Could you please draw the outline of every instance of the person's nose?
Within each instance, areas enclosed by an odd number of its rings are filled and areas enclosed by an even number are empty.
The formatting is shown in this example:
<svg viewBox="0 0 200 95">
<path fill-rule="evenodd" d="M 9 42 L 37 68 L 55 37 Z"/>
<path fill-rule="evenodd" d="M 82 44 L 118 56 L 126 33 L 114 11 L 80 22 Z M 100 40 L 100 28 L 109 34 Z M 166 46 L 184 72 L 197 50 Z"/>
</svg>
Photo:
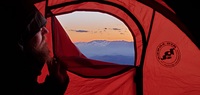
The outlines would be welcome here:
<svg viewBox="0 0 200 95">
<path fill-rule="evenodd" d="M 50 32 L 49 31 L 46 27 L 42 27 L 42 34 L 46 34 Z"/>
</svg>

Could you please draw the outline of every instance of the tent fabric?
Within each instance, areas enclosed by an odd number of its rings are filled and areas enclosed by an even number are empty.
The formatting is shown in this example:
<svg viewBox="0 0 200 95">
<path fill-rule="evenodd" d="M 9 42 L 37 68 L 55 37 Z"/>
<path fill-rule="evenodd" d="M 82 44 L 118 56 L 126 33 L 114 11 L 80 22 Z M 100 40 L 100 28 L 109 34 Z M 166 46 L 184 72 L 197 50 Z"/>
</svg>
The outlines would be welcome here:
<svg viewBox="0 0 200 95">
<path fill-rule="evenodd" d="M 67 87 L 65 95 L 81 95 L 79 94 L 88 95 L 158 95 L 196 95 L 200 94 L 200 51 L 198 46 L 187 28 L 177 17 L 175 12 L 161 0 L 156 0 L 157 2 L 150 0 L 80 0 L 46 0 L 36 4 L 37 8 L 41 10 L 48 20 L 47 27 L 52 34 L 48 35 L 49 48 L 52 48 L 53 55 L 64 63 L 66 67 L 66 73 L 68 73 L 71 81 L 68 88 Z M 135 44 L 135 60 L 134 66 L 124 65 L 118 65 L 111 63 L 93 60 L 86 58 L 73 44 L 55 17 L 55 16 L 67 13 L 73 12 L 76 11 L 96 11 L 110 14 L 118 18 L 126 24 L 133 36 Z"/>
<path fill-rule="evenodd" d="M 52 11 L 50 12 L 52 12 L 56 15 L 67 13 L 79 10 L 96 11 L 109 13 L 110 14 L 120 19 L 126 23 L 124 24 L 128 24 L 130 25 L 126 25 L 131 29 L 129 30 L 134 32 L 133 37 L 134 35 L 134 40 L 136 43 L 137 50 L 136 48 L 137 54 L 136 61 L 138 61 L 134 64 L 139 65 L 140 63 L 141 55 L 142 45 L 143 47 L 142 43 L 141 34 L 139 30 L 143 31 L 141 27 L 141 25 L 136 25 L 140 23 L 137 21 L 134 22 L 133 19 L 136 20 L 137 20 L 136 17 L 130 17 L 124 12 L 118 8 L 116 7 L 121 7 L 124 9 L 126 9 L 122 6 L 126 6 L 124 5 L 122 5 L 114 7 L 110 5 L 104 4 L 100 4 L 97 2 L 76 2 L 78 3 L 74 2 L 76 3 L 68 6 L 65 6 L 61 8 L 52 9 Z M 104 3 L 113 4 L 112 2 L 108 3 L 110 2 L 106 2 Z M 49 8 L 53 8 L 58 6 L 52 6 Z M 66 3 L 64 4 L 69 4 L 67 3 Z M 129 14 L 131 14 L 130 12 Z M 143 36 L 145 36 L 144 34 Z M 92 6 L 94 7 L 91 7 Z M 139 28 L 141 29 L 138 29 Z"/>
<path fill-rule="evenodd" d="M 133 77 L 135 74 L 135 69 L 130 69 L 130 70 L 126 72 L 123 74 L 118 75 L 113 77 L 103 79 L 101 78 L 87 78 L 81 77 L 77 75 L 70 72 L 67 72 L 69 76 L 70 80 L 71 78 L 69 85 L 68 84 L 68 89 L 66 90 L 65 95 L 136 95 L 136 86 L 133 80 L 135 78 Z"/>
<path fill-rule="evenodd" d="M 135 70 L 136 69 L 132 67 L 134 66 L 126 65 L 119 65 L 111 63 L 104 62 L 88 59 L 79 51 L 71 41 L 67 35 L 67 34 L 61 26 L 57 19 L 54 17 L 52 17 L 52 21 L 54 25 L 55 26 L 52 26 L 53 37 L 52 35 L 54 45 L 53 43 L 54 54 L 58 59 L 64 63 L 65 63 L 66 69 L 68 72 L 71 81 L 70 81 L 68 89 L 66 91 L 65 95 L 77 95 L 82 94 L 89 95 L 93 94 L 98 95 L 106 94 L 113 95 L 119 94 L 120 95 L 134 95 L 136 92 L 134 80 Z M 83 78 L 75 76 L 74 74 L 76 74 L 83 77 L 87 78 Z M 75 84 L 73 83 L 78 83 L 79 84 Z M 96 90 L 92 90 L 90 89 L 95 89 Z M 105 89 L 105 85 L 107 86 Z M 102 85 L 97 85 L 100 84 Z"/>
<path fill-rule="evenodd" d="M 133 68 L 133 66 L 127 65 L 121 65 L 105 62 L 95 60 L 87 59 L 76 47 L 71 41 L 67 35 L 67 34 L 61 26 L 56 17 L 52 17 L 54 24 L 53 32 L 54 44 L 54 48 L 55 56 L 64 63 L 66 63 L 66 65 L 65 65 L 67 70 L 83 76 L 92 77 L 107 77 L 116 73 L 129 70 L 129 69 Z"/>
<path fill-rule="evenodd" d="M 162 16 L 161 14 L 155 12 L 155 16 L 154 23 L 152 27 L 150 39 L 148 43 L 148 46 L 146 51 L 145 60 L 143 68 L 143 86 L 144 92 L 143 90 L 144 95 L 195 95 L 200 92 L 200 79 L 199 72 L 200 64 L 200 53 L 199 49 L 191 41 L 185 34 L 181 33 L 183 32 L 170 21 Z"/>
</svg>

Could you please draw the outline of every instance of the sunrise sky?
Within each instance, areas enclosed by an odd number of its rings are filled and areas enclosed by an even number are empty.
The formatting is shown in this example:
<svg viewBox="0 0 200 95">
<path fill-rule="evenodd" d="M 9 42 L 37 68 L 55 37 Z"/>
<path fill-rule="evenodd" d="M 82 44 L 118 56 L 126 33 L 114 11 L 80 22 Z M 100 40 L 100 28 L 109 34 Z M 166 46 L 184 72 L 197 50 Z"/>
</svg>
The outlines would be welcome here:
<svg viewBox="0 0 200 95">
<path fill-rule="evenodd" d="M 97 12 L 75 11 L 77 12 L 75 12 L 63 15 L 57 16 L 57 17 L 61 24 L 67 32 L 67 33 L 72 41 L 73 42 L 87 42 L 93 40 L 109 40 L 107 41 L 120 40 L 133 41 L 133 37 L 124 23 L 118 19 L 108 14 Z"/>
</svg>

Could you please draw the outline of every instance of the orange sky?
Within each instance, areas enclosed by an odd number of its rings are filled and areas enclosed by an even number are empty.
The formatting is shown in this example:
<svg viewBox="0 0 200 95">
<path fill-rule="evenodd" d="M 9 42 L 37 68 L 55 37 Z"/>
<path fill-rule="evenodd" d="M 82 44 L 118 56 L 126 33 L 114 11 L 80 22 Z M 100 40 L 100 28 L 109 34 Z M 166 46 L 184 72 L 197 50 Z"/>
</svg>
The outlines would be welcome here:
<svg viewBox="0 0 200 95">
<path fill-rule="evenodd" d="M 57 16 L 57 17 L 61 24 L 67 32 L 73 43 L 74 42 L 87 42 L 93 40 L 107 40 L 111 41 L 116 40 L 120 40 L 133 41 L 133 37 L 124 23 L 118 19 L 110 15 L 104 13 L 94 12 L 80 12 L 80 11 L 78 12 L 70 13 L 65 15 Z"/>
</svg>

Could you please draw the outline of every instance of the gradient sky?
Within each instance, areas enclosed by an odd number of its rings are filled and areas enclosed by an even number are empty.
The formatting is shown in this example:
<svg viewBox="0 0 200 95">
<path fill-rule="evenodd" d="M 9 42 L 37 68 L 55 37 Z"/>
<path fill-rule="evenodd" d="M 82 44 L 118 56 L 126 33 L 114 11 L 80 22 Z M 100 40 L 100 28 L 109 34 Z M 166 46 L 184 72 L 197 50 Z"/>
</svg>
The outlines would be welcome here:
<svg viewBox="0 0 200 95">
<path fill-rule="evenodd" d="M 109 40 L 107 41 L 120 40 L 133 41 L 133 38 L 130 32 L 124 23 L 118 19 L 108 14 L 97 12 L 76 11 L 76 12 L 71 13 L 63 15 L 57 16 L 57 17 L 61 24 L 62 25 L 72 41 L 73 42 L 87 42 L 93 40 Z"/>
</svg>

